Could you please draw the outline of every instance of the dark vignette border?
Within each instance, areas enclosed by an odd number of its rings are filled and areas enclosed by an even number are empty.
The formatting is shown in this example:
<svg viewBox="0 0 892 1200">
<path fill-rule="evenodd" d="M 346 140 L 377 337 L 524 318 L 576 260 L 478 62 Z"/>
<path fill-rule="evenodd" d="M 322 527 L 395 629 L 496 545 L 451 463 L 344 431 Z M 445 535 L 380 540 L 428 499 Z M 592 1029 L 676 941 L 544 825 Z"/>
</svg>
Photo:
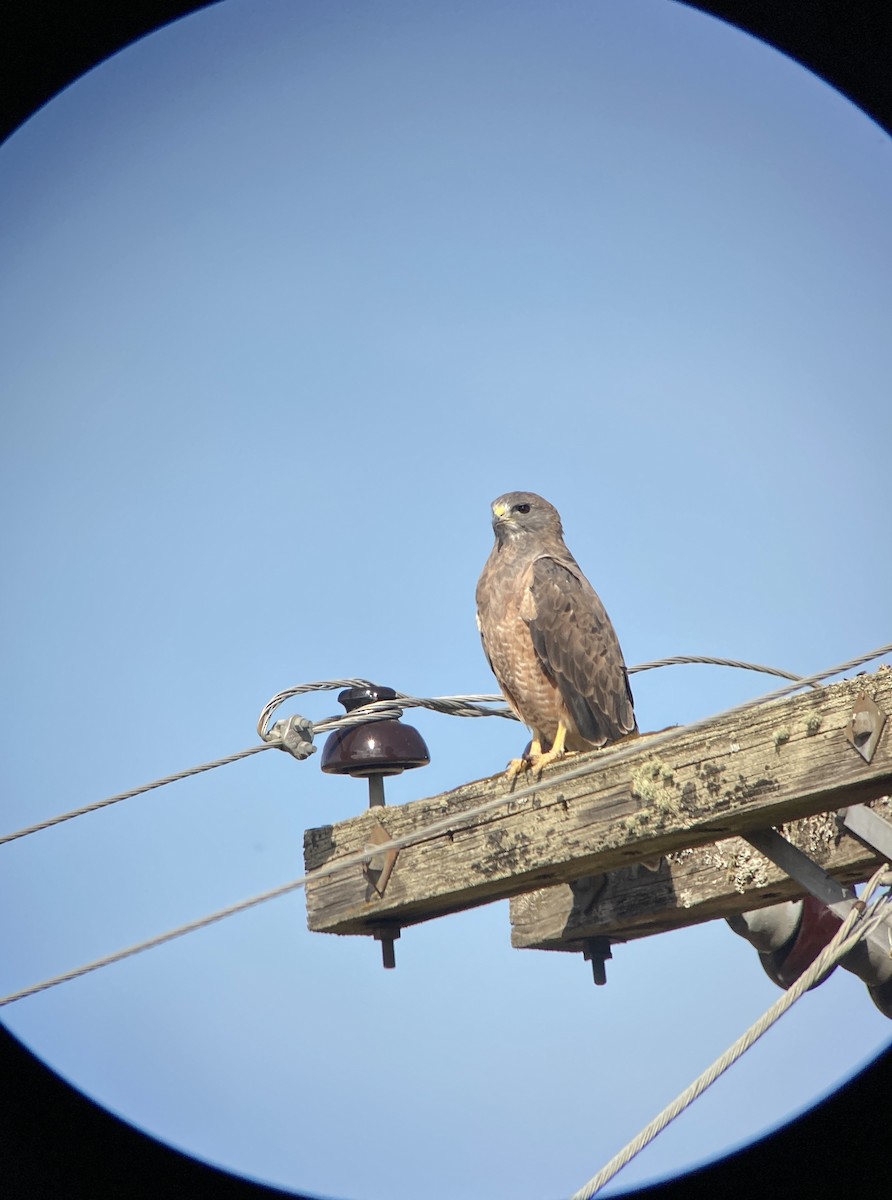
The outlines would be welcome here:
<svg viewBox="0 0 892 1200">
<path fill-rule="evenodd" d="M 112 1200 L 154 1200 L 161 1195 L 183 1200 L 252 1200 L 299 1195 L 259 1185 L 200 1163 L 135 1130 L 70 1087 L 0 1026 L 0 1108 L 5 1114 L 1 1124 L 0 1187 L 6 1200 Z M 892 1088 L 892 1050 L 888 1051 L 832 1096 L 777 1132 L 714 1164 L 671 1181 L 630 1193 L 641 1200 L 708 1200 L 756 1195 L 760 1200 L 811 1194 L 886 1194 L 891 1173 L 882 1130 L 887 1129 Z M 115 5 L 106 0 L 5 0 L 0 6 L 0 141 L 61 90 L 104 59 L 158 27 L 209 4 L 177 0 L 130 0 Z M 726 20 L 791 56 L 833 85 L 892 134 L 892 4 L 869 0 L 687 0 L 690 5 Z M 597 1120 L 595 1092 L 592 1117 Z"/>
</svg>

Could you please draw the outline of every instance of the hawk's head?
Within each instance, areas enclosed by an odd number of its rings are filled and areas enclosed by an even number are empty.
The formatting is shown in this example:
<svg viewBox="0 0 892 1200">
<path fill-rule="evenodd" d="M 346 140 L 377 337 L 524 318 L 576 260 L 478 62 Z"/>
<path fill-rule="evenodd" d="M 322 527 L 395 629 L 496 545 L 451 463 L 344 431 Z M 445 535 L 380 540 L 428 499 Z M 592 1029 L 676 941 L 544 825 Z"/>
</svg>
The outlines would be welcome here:
<svg viewBox="0 0 892 1200">
<path fill-rule="evenodd" d="M 501 496 L 492 503 L 493 525 L 497 540 L 502 543 L 509 539 L 529 536 L 540 537 L 546 535 L 562 539 L 562 529 L 560 517 L 556 509 L 547 501 L 537 494 L 529 492 L 512 492 Z"/>
</svg>

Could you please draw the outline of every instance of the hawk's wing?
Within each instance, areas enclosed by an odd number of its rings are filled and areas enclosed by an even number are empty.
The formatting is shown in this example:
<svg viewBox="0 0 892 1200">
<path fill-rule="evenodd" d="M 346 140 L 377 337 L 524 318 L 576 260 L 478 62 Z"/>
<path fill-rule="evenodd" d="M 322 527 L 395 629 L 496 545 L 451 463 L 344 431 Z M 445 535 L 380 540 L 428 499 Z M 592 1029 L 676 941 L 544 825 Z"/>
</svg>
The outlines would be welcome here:
<svg viewBox="0 0 892 1200">
<path fill-rule="evenodd" d="M 528 623 L 535 650 L 548 674 L 552 677 L 583 738 L 597 745 L 620 738 L 636 730 L 631 689 L 619 642 L 603 604 L 573 559 L 542 555 L 532 562 L 521 614 Z"/>
</svg>

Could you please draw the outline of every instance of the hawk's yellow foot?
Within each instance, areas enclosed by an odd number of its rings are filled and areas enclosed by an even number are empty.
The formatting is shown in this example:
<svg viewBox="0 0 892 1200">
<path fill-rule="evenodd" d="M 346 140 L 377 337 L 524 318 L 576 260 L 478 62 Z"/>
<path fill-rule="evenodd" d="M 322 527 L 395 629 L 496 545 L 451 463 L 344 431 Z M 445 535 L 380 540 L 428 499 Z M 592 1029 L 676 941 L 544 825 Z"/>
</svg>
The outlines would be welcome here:
<svg viewBox="0 0 892 1200">
<path fill-rule="evenodd" d="M 567 733 L 567 728 L 562 721 L 559 721 L 557 731 L 551 747 L 546 753 L 533 754 L 533 747 L 531 747 L 530 759 L 537 778 L 541 777 L 543 769 L 565 755 L 565 744 Z"/>
<path fill-rule="evenodd" d="M 538 738 L 534 738 L 531 743 L 528 752 L 520 758 L 511 760 L 506 771 L 506 775 L 512 789 L 516 780 L 520 775 L 534 767 L 542 755 L 541 743 Z"/>
</svg>

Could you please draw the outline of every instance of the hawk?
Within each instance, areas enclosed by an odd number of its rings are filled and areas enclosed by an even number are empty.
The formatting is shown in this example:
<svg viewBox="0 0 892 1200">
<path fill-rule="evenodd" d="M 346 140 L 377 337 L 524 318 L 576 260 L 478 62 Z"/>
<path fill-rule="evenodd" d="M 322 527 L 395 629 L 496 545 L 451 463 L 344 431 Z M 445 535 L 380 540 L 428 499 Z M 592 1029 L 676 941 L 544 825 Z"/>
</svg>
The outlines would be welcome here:
<svg viewBox="0 0 892 1200">
<path fill-rule="evenodd" d="M 487 658 L 509 706 L 533 734 L 527 754 L 509 765 L 509 778 L 532 766 L 537 773 L 568 751 L 590 750 L 637 732 L 631 688 L 617 635 L 602 603 L 565 544 L 559 512 L 534 492 L 511 492 L 500 497 L 492 503 L 495 543 L 480 577 L 476 592 L 478 626 Z"/>
</svg>

